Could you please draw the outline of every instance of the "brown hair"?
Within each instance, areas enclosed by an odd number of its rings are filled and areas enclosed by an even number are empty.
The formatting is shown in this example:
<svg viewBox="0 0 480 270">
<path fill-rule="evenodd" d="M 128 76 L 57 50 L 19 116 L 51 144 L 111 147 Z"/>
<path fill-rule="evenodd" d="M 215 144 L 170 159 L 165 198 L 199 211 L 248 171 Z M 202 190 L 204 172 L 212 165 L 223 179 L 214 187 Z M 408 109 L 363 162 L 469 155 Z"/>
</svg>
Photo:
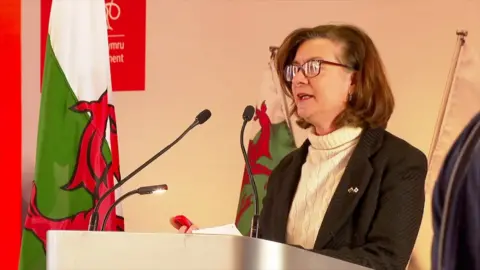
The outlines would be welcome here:
<svg viewBox="0 0 480 270">
<path fill-rule="evenodd" d="M 373 128 L 378 127 L 386 128 L 388 122 L 394 109 L 394 98 L 384 70 L 383 64 L 381 60 L 378 52 L 371 38 L 363 30 L 351 25 L 321 25 L 313 28 L 302 28 L 295 30 L 286 37 L 276 55 L 275 63 L 281 86 L 286 95 L 293 98 L 291 84 L 285 80 L 284 73 L 285 67 L 292 63 L 299 47 L 305 41 L 316 38 L 326 38 L 336 42 L 340 42 L 345 45 L 344 54 L 342 58 L 342 63 L 356 69 L 355 81 L 356 87 L 344 111 L 337 116 L 334 122 L 335 127 L 339 128 L 347 125 L 352 126 L 369 127 Z M 302 128 L 309 128 L 311 124 L 300 118 L 297 122 Z M 296 114 L 296 106 L 294 102 L 289 115 Z"/>
</svg>

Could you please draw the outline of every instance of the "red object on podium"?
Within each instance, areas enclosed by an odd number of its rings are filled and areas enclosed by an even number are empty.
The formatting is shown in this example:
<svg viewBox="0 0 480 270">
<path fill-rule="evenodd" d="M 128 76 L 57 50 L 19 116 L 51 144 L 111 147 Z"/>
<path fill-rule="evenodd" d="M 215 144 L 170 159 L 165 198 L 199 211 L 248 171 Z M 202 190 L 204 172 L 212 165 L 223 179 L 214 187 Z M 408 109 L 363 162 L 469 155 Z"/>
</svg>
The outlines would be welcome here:
<svg viewBox="0 0 480 270">
<path fill-rule="evenodd" d="M 183 226 L 187 226 L 187 231 L 193 224 L 190 220 L 183 215 L 178 215 L 172 218 L 172 225 L 177 229 L 178 229 Z"/>
</svg>

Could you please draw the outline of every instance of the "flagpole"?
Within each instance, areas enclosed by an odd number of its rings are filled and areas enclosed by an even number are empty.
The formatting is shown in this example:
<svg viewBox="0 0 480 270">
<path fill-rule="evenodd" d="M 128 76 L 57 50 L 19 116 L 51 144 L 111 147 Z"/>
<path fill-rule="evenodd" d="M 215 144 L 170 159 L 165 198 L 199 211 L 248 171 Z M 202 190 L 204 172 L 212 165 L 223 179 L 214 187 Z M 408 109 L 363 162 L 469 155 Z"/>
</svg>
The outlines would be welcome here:
<svg viewBox="0 0 480 270">
<path fill-rule="evenodd" d="M 447 105 L 451 90 L 461 50 L 466 41 L 466 38 L 468 34 L 468 30 L 456 30 L 457 40 L 453 57 L 444 92 L 438 116 L 437 117 L 435 128 L 429 151 L 428 160 L 429 164 L 431 162 L 436 143 L 437 144 L 439 132 L 443 122 L 445 116 L 446 106 Z"/>
<path fill-rule="evenodd" d="M 276 89 L 277 92 L 280 91 L 282 97 L 283 105 L 285 114 L 284 114 L 289 128 L 292 139 L 295 143 L 295 140 L 292 123 L 291 122 L 291 118 L 289 114 L 289 108 L 286 95 L 283 89 Z M 272 71 L 272 78 L 274 81 L 274 85 L 276 86 L 280 86 L 280 83 L 274 78 L 278 78 L 278 76 L 275 76 L 276 71 L 275 69 L 274 60 L 278 51 L 279 47 L 275 46 L 269 46 L 270 56 L 270 64 L 269 64 Z"/>
</svg>

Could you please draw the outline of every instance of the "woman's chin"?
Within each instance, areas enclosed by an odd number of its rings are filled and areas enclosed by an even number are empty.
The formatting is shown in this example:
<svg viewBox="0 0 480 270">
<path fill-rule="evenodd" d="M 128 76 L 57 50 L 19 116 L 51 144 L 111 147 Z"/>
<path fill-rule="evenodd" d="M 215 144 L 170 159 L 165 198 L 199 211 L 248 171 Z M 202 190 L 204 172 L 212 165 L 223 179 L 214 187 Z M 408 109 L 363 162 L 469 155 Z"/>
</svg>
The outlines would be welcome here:
<svg viewBox="0 0 480 270">
<path fill-rule="evenodd" d="M 310 114 L 306 111 L 297 111 L 297 113 L 298 117 L 303 119 L 307 121 L 308 121 L 309 117 L 310 119 L 311 114 Z"/>
</svg>

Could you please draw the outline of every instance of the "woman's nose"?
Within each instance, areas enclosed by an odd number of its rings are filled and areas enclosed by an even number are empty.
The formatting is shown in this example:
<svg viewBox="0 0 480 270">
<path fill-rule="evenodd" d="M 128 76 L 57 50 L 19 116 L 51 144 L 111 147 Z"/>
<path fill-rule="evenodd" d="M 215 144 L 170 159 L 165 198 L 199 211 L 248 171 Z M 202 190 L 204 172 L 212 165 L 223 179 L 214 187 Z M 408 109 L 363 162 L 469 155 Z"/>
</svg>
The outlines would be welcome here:
<svg viewBox="0 0 480 270">
<path fill-rule="evenodd" d="M 300 70 L 293 76 L 292 80 L 292 84 L 304 84 L 308 83 L 308 80 L 304 74 L 302 70 Z"/>
</svg>

